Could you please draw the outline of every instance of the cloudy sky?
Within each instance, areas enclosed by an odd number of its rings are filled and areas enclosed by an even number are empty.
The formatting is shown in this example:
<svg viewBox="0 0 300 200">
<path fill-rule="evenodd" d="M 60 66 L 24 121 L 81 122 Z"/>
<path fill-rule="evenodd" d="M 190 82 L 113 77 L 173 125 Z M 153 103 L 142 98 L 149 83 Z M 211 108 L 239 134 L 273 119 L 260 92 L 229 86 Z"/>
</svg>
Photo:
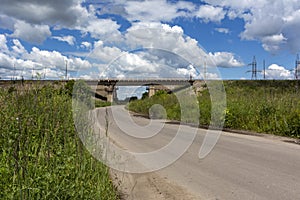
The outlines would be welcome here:
<svg viewBox="0 0 300 200">
<path fill-rule="evenodd" d="M 0 79 L 22 78 L 30 78 L 61 79 L 65 78 L 65 69 L 68 68 L 68 78 L 128 77 L 133 78 L 138 76 L 157 77 L 183 77 L 191 75 L 195 77 L 234 79 L 251 79 L 251 67 L 247 65 L 252 62 L 253 56 L 256 56 L 258 70 L 262 70 L 264 58 L 266 62 L 266 78 L 271 79 L 293 79 L 296 55 L 300 50 L 300 0 L 200 0 L 185 1 L 171 0 L 44 0 L 1 0 L 0 15 Z M 262 72 L 258 72 L 258 78 L 262 78 Z"/>
</svg>

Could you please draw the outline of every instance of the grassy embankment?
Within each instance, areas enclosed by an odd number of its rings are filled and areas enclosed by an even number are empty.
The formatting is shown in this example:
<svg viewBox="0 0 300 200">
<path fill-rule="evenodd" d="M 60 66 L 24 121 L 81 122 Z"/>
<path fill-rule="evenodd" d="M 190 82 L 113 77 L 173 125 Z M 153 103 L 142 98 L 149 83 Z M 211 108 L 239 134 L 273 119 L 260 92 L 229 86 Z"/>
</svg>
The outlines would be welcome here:
<svg viewBox="0 0 300 200">
<path fill-rule="evenodd" d="M 1 154 L 0 167 L 0 199 L 119 199 L 110 179 L 108 168 L 96 160 L 86 151 L 75 130 L 73 121 L 72 108 L 72 86 L 67 84 L 66 87 L 58 86 L 60 87 L 47 86 L 32 88 L 28 90 L 24 89 L 23 91 L 15 90 L 13 87 L 5 89 L 0 87 L 0 150 Z"/>
<path fill-rule="evenodd" d="M 246 130 L 298 138 L 300 138 L 300 83 L 295 81 L 224 81 L 225 90 L 226 90 L 227 109 L 223 110 L 226 114 L 224 127 L 234 129 Z M 150 107 L 154 104 L 160 104 L 165 108 L 169 119 L 180 120 L 180 106 L 174 94 L 168 94 L 161 92 L 150 98 L 146 98 L 142 100 L 134 101 L 129 104 L 129 109 L 136 112 L 142 113 L 147 115 Z M 200 114 L 199 124 L 203 125 L 209 125 L 211 116 L 211 102 L 208 88 L 206 89 L 198 95 Z M 299 88 L 295 87 L 299 83 Z"/>
</svg>

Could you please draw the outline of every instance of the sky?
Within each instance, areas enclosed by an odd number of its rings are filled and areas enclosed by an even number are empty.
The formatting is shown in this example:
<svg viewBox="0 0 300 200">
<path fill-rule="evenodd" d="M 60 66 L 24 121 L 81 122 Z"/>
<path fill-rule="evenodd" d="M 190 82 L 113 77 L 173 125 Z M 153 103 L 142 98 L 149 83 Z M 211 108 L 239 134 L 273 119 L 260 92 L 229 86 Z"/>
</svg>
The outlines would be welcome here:
<svg viewBox="0 0 300 200">
<path fill-rule="evenodd" d="M 145 77 L 178 78 L 192 77 L 206 79 L 252 79 L 251 64 L 254 56 L 257 62 L 257 78 L 262 79 L 264 73 L 267 79 L 294 79 L 295 65 L 296 56 L 300 50 L 300 0 L 190 0 L 100 0 L 0 0 L 0 79 L 67 79 L 76 78 L 92 79 L 107 78 L 141 78 Z M 265 60 L 265 71 L 263 71 L 263 60 Z"/>
</svg>

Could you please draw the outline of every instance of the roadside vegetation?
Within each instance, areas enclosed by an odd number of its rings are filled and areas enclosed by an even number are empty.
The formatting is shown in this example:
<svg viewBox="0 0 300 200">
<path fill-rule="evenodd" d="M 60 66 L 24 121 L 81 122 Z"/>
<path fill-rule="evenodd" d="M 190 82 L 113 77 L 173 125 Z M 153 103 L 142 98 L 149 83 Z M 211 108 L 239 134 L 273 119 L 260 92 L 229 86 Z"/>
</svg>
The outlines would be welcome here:
<svg viewBox="0 0 300 200">
<path fill-rule="evenodd" d="M 36 86 L 31 86 L 34 88 L 18 90 L 13 85 L 9 88 L 0 88 L 0 150 L 1 154 L 0 163 L 0 199 L 109 199 L 118 199 L 118 195 L 110 179 L 108 168 L 92 157 L 84 147 L 75 130 L 73 121 L 72 108 L 72 84 L 71 82 L 65 86 L 58 85 Z"/>
<path fill-rule="evenodd" d="M 224 84 L 226 92 L 227 107 L 224 111 L 226 114 L 224 127 L 232 129 L 246 130 L 258 132 L 262 133 L 266 133 L 297 138 L 300 138 L 300 84 L 295 81 L 285 81 L 274 80 L 270 81 L 224 81 Z M 141 100 L 133 101 L 128 106 L 130 110 L 148 115 L 148 111 L 151 106 L 155 104 L 161 104 L 166 110 L 168 119 L 177 120 L 181 120 L 180 111 L 180 106 L 174 94 L 168 94 L 164 92 L 160 92 L 149 98 L 145 97 Z M 199 121 L 200 125 L 209 125 L 211 120 L 211 103 L 209 91 L 206 87 L 198 96 L 200 115 Z"/>
</svg>

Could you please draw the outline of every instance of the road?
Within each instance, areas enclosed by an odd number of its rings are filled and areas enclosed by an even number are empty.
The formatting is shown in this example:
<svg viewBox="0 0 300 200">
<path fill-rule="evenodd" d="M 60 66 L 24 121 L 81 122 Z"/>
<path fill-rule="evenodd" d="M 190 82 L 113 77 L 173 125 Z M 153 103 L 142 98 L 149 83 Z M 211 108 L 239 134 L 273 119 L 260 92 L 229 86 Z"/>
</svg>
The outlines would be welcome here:
<svg viewBox="0 0 300 200">
<path fill-rule="evenodd" d="M 261 137 L 223 132 L 212 152 L 208 156 L 203 159 L 198 158 L 199 149 L 207 130 L 180 125 L 187 131 L 196 130 L 197 133 L 192 145 L 188 149 L 176 162 L 162 169 L 151 173 L 139 174 L 115 173 L 119 180 L 124 181 L 125 186 L 121 187 L 123 183 L 119 183 L 120 187 L 124 190 L 128 199 L 210 199 L 219 200 L 228 199 L 232 200 L 237 199 L 300 199 L 300 145 L 283 142 L 281 138 L 273 136 L 265 136 Z M 160 148 L 167 144 L 175 137 L 179 125 L 169 123 L 165 123 L 161 120 L 151 120 L 141 117 L 133 116 L 129 116 L 127 111 L 121 106 L 108 107 L 109 134 L 112 139 L 121 147 L 125 150 L 129 150 L 135 152 L 150 152 Z M 103 124 L 104 116 L 104 107 L 96 110 L 98 120 Z M 161 128 L 161 131 L 154 136 L 146 138 L 147 134 L 147 130 L 156 131 Z M 145 128 L 139 130 L 132 126 L 128 120 L 131 120 Z M 141 135 L 141 138 L 131 137 L 135 135 Z M 132 135 L 132 136 L 127 135 L 129 130 Z"/>
</svg>

